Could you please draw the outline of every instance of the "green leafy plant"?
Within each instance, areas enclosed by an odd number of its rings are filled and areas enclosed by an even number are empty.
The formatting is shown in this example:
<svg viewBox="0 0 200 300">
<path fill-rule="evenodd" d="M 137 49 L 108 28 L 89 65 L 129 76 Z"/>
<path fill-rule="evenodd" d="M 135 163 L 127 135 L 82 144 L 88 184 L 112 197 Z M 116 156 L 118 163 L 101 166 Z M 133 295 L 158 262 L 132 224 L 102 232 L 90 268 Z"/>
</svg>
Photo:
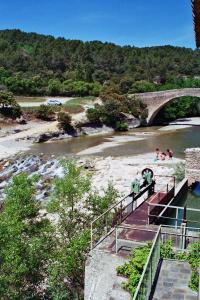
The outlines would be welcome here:
<svg viewBox="0 0 200 300">
<path fill-rule="evenodd" d="M 142 247 L 133 250 L 130 260 L 123 265 L 117 268 L 117 274 L 125 277 L 129 280 L 127 282 L 123 283 L 123 287 L 133 296 L 135 292 L 139 282 L 141 275 L 149 253 L 151 248 L 151 243 L 146 246 Z M 195 291 L 198 291 L 199 283 L 199 278 L 200 256 L 200 242 L 190 245 L 187 250 L 188 251 L 182 252 L 175 252 L 173 249 L 173 240 L 168 240 L 161 245 L 160 253 L 162 259 L 184 260 L 189 262 L 191 266 L 192 272 L 191 278 L 189 286 Z"/>
<path fill-rule="evenodd" d="M 52 238 L 52 227 L 48 219 L 40 217 L 39 208 L 39 204 L 35 197 L 35 187 L 34 187 L 36 178 L 30 178 L 27 174 L 23 173 L 14 177 L 6 192 L 6 197 L 1 215 L 0 222 L 0 299 L 41 299 L 43 293 L 45 289 L 41 288 L 48 275 L 48 266 L 51 256 L 51 252 L 54 246 Z"/>
<path fill-rule="evenodd" d="M 72 119 L 70 115 L 67 113 L 62 111 L 58 113 L 58 118 L 57 116 L 58 122 L 58 127 L 63 130 L 67 132 L 71 132 L 73 129 L 73 127 L 71 123 Z"/>
<path fill-rule="evenodd" d="M 0 91 L 0 115 L 1 113 L 4 117 L 9 118 L 15 119 L 21 116 L 22 114 L 21 108 L 20 107 L 16 101 L 13 94 L 10 92 L 4 91 Z"/>
<path fill-rule="evenodd" d="M 174 174 L 176 178 L 177 183 L 178 182 L 181 182 L 185 177 L 185 164 L 183 162 L 179 162 L 181 163 L 176 164 L 175 169 L 175 174 Z"/>
<path fill-rule="evenodd" d="M 132 296 L 134 296 L 134 294 L 138 285 L 141 276 L 149 254 L 151 247 L 151 243 L 150 243 L 146 246 L 141 247 L 133 250 L 129 262 L 125 263 L 124 265 L 117 268 L 117 274 L 125 277 L 129 280 L 127 282 L 123 283 L 123 287 L 128 291 L 129 291 Z"/>
<path fill-rule="evenodd" d="M 43 104 L 39 106 L 35 112 L 35 116 L 39 119 L 49 121 L 55 118 L 55 108 L 51 106 L 45 105 L 43 105 Z"/>
<path fill-rule="evenodd" d="M 120 122 L 119 120 L 117 123 L 116 121 L 115 130 L 118 131 L 124 131 L 122 132 L 128 131 L 128 126 L 127 122 L 123 121 Z"/>
</svg>

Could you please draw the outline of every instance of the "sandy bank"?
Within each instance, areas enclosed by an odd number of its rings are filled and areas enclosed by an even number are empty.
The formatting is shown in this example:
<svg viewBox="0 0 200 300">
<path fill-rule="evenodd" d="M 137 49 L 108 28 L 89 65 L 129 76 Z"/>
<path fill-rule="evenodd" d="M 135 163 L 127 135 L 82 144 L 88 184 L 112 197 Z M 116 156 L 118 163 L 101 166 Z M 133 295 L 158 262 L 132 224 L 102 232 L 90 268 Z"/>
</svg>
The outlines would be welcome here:
<svg viewBox="0 0 200 300">
<path fill-rule="evenodd" d="M 99 145 L 92 147 L 86 149 L 77 153 L 77 155 L 89 155 L 101 152 L 106 149 L 109 148 L 116 147 L 124 143 L 128 142 L 139 141 L 144 139 L 143 137 L 129 136 L 116 136 L 112 137 L 106 138 L 106 142 L 103 143 Z"/>
<path fill-rule="evenodd" d="M 159 161 L 155 161 L 155 153 L 147 153 L 147 154 L 128 157 L 113 158 L 113 157 L 102 158 L 98 158 L 94 159 L 94 166 L 95 170 L 92 179 L 93 183 L 93 187 L 100 191 L 106 188 L 109 181 L 113 183 L 114 187 L 123 195 L 129 194 L 130 190 L 131 183 L 137 174 L 137 172 L 141 173 L 144 168 L 151 168 L 156 175 L 170 176 L 174 174 L 175 170 L 175 166 L 183 160 L 177 158 L 173 158 L 173 160 Z M 164 182 L 162 183 L 166 184 L 164 176 L 163 178 Z"/>
<path fill-rule="evenodd" d="M 29 122 L 28 127 L 23 127 L 23 125 L 20 127 L 23 131 L 16 133 L 11 134 L 0 138 L 0 159 L 8 157 L 16 154 L 20 152 L 26 151 L 31 147 L 32 143 L 31 141 L 27 140 L 27 138 L 40 135 L 41 134 L 45 132 L 53 132 L 57 130 L 57 121 L 48 123 L 46 122 L 41 122 L 37 121 L 39 122 Z"/>
</svg>

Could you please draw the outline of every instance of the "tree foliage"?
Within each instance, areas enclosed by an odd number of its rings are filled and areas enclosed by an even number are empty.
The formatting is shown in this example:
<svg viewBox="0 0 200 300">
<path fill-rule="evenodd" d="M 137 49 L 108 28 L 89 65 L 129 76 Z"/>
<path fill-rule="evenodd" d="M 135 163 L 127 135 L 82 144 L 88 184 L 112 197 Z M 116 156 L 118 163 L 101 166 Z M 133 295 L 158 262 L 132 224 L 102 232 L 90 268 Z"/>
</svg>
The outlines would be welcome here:
<svg viewBox="0 0 200 300">
<path fill-rule="evenodd" d="M 22 113 L 20 107 L 16 101 L 12 93 L 10 92 L 4 91 L 0 91 L 0 115 L 1 113 L 4 117 L 8 117 L 14 119 L 15 119 L 21 116 Z"/>
<path fill-rule="evenodd" d="M 55 232 L 58 247 L 55 253 L 55 263 L 50 266 L 50 292 L 53 296 L 53 299 L 65 300 L 82 299 L 84 284 L 84 273 L 85 263 L 89 247 L 90 233 L 89 235 L 90 226 L 90 222 L 95 218 L 93 217 L 102 213 L 113 204 L 117 196 L 117 192 L 110 184 L 105 192 L 104 196 L 99 196 L 97 192 L 91 190 L 91 180 L 89 175 L 83 173 L 82 168 L 76 166 L 73 161 L 63 161 L 64 173 L 65 173 L 64 178 L 56 179 L 54 185 L 54 189 L 51 200 L 48 205 L 49 211 L 58 214 L 58 220 Z"/>
<path fill-rule="evenodd" d="M 85 263 L 89 247 L 90 233 L 89 235 L 90 223 L 94 217 L 102 213 L 116 201 L 117 193 L 110 183 L 104 195 L 99 195 L 96 191 L 91 188 L 91 178 L 81 167 L 77 167 L 74 161 L 62 161 L 63 170 L 64 174 L 62 178 L 55 179 L 53 186 L 53 190 L 47 205 L 49 213 L 47 219 L 40 211 L 41 206 L 40 202 L 36 200 L 35 195 L 36 191 L 35 186 L 38 178 L 29 176 L 23 173 L 14 177 L 12 182 L 6 192 L 6 199 L 1 213 L 0 224 L 0 299 L 11 300 L 24 300 L 28 299 L 33 300 L 45 299 L 54 300 L 79 300 L 83 298 L 84 276 Z"/>
<path fill-rule="evenodd" d="M 49 121 L 53 119 L 54 119 L 55 115 L 55 107 L 46 105 L 44 105 L 43 104 L 39 106 L 36 110 L 35 114 L 38 119 Z"/>
<path fill-rule="evenodd" d="M 70 115 L 66 112 L 62 111 L 58 113 L 58 127 L 63 130 L 67 132 L 73 131 L 72 130 L 73 128 L 71 124 L 72 119 Z"/>
<path fill-rule="evenodd" d="M 107 91 L 102 97 L 103 101 L 102 105 L 97 104 L 92 108 L 87 110 L 87 117 L 91 123 L 98 125 L 103 124 L 112 127 L 117 131 L 126 131 L 128 128 L 127 119 L 127 115 L 132 115 L 132 117 L 139 118 L 143 123 L 147 116 L 147 112 L 146 105 L 144 104 L 138 99 L 134 97 L 128 97 L 124 95 L 113 93 Z"/>
<path fill-rule="evenodd" d="M 128 46 L 118 46 L 111 43 L 103 43 L 99 41 L 87 42 L 83 42 L 79 40 L 67 40 L 63 38 L 55 38 L 51 36 L 46 36 L 33 33 L 25 33 L 19 30 L 0 30 L 0 87 L 6 87 L 15 94 L 32 95 L 43 95 L 48 93 L 52 95 L 71 95 L 76 96 L 93 95 L 98 96 L 102 86 L 109 82 L 116 84 L 122 93 L 140 92 L 187 87 L 200 87 L 200 82 L 199 78 L 200 70 L 200 55 L 198 50 L 169 46 L 140 48 Z"/>
<path fill-rule="evenodd" d="M 28 299 L 42 299 L 42 292 L 45 279 L 47 275 L 47 269 L 49 258 L 49 254 L 52 248 L 51 230 L 51 226 L 48 220 L 40 218 L 39 211 L 39 204 L 35 197 L 34 180 L 27 177 L 27 175 L 23 173 L 13 178 L 13 181 L 6 192 L 6 199 L 1 213 L 0 224 L 0 298 L 3 299 L 23 300 Z"/>
<path fill-rule="evenodd" d="M 167 104 L 166 105 L 158 114 L 156 119 L 157 119 L 156 123 L 168 122 L 181 118 L 191 117 L 195 117 L 200 116 L 200 99 L 195 97 L 191 97 L 185 96 L 187 97 L 181 97 L 177 99 L 175 99 L 171 102 Z"/>
</svg>

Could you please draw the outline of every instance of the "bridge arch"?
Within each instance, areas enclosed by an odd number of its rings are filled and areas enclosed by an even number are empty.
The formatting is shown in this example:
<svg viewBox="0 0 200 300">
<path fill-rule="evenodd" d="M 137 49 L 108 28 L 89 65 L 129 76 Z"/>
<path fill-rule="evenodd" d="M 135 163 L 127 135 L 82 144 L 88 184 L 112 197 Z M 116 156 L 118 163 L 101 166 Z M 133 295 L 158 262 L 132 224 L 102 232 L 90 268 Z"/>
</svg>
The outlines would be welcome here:
<svg viewBox="0 0 200 300">
<path fill-rule="evenodd" d="M 178 97 L 169 99 L 167 102 L 162 105 L 156 110 L 154 111 L 148 121 L 149 126 L 150 125 L 154 124 L 155 121 L 157 116 L 158 116 L 161 111 L 167 104 L 172 102 L 176 100 L 180 100 L 181 102 L 181 98 L 185 96 L 180 96 Z M 198 98 L 200 101 L 200 96 L 193 96 L 191 97 Z M 189 95 L 188 96 L 189 98 Z"/>
<path fill-rule="evenodd" d="M 135 96 L 140 99 L 141 99 L 141 101 L 147 105 L 148 113 L 147 122 L 148 126 L 152 124 L 156 116 L 159 112 L 166 104 L 175 99 L 178 98 L 185 96 L 197 97 L 200 98 L 200 88 L 186 88 L 184 89 L 170 90 L 158 92 L 154 92 L 138 94 L 133 95 Z"/>
</svg>

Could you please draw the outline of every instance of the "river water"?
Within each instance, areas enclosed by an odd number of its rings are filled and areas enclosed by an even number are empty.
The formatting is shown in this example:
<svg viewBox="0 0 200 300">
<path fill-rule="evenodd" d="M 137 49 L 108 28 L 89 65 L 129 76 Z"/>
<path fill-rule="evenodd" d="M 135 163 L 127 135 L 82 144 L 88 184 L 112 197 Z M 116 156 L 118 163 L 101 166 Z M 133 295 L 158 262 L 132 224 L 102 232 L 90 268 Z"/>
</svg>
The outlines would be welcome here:
<svg viewBox="0 0 200 300">
<path fill-rule="evenodd" d="M 164 152 L 168 148 L 173 150 L 175 157 L 184 158 L 184 152 L 185 148 L 200 147 L 200 127 L 198 126 L 190 127 L 176 130 L 176 126 L 174 126 L 174 130 L 166 131 L 161 131 L 159 127 L 138 128 L 123 134 L 118 133 L 96 136 L 86 136 L 51 142 L 39 144 L 35 144 L 31 149 L 30 152 L 34 154 L 44 153 L 45 154 L 50 154 L 58 156 L 63 155 L 80 155 L 84 154 L 98 156 L 129 156 L 153 152 L 158 148 Z"/>
</svg>

